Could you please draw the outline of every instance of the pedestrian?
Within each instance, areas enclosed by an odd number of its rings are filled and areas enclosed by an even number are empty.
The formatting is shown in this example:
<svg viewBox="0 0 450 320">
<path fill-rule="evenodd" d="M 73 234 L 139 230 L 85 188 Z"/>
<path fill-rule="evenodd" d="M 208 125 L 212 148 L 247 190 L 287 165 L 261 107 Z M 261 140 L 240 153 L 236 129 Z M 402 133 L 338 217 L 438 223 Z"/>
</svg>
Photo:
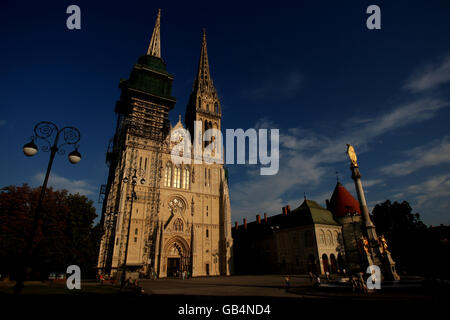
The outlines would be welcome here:
<svg viewBox="0 0 450 320">
<path fill-rule="evenodd" d="M 286 275 L 285 280 L 286 291 L 288 291 L 290 287 L 290 276 L 288 275 Z"/>
<path fill-rule="evenodd" d="M 358 283 L 359 281 L 359 288 L 360 292 L 365 293 L 369 292 L 368 291 L 367 287 L 364 280 L 361 273 L 360 275 L 359 273 Z"/>
<path fill-rule="evenodd" d="M 321 280 L 319 275 L 317 273 L 316 275 L 316 281 L 315 285 L 318 286 L 320 286 Z"/>
<path fill-rule="evenodd" d="M 353 292 L 355 292 L 357 288 L 357 284 L 354 276 L 352 275 L 350 280 L 350 284 Z"/>
<path fill-rule="evenodd" d="M 326 278 L 328 282 L 330 279 L 330 275 L 329 271 L 326 271 Z"/>
<path fill-rule="evenodd" d="M 190 271 L 187 271 L 187 277 L 189 280 L 190 276 Z"/>
<path fill-rule="evenodd" d="M 103 285 L 104 279 L 103 274 L 99 274 L 101 275 L 99 276 L 101 285 Z"/>
<path fill-rule="evenodd" d="M 314 277 L 312 272 L 310 270 L 309 274 L 310 282 L 313 283 L 313 281 Z"/>
</svg>

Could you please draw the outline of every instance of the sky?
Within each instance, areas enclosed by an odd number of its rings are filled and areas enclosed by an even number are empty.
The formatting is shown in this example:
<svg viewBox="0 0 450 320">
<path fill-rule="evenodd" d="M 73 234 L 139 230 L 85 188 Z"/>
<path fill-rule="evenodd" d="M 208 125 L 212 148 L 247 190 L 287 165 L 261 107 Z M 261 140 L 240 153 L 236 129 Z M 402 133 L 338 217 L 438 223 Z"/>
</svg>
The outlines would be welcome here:
<svg viewBox="0 0 450 320">
<path fill-rule="evenodd" d="M 346 148 L 347 142 L 355 146 L 369 208 L 388 199 L 392 201 L 408 201 L 427 225 L 450 224 L 450 1 L 285 1 L 248 3 L 228 1 L 193 2 L 155 1 L 35 1 L 28 3 L 7 0 L 0 3 L 0 71 L 0 139 L 2 154 L 0 161 L 0 186 L 42 183 L 49 155 L 42 151 L 32 158 L 23 156 L 22 147 L 31 138 L 35 124 L 41 121 L 52 121 L 60 127 L 75 126 L 80 130 L 82 162 L 72 166 L 65 156 L 57 156 L 51 174 L 49 185 L 84 194 L 94 201 L 99 215 L 102 207 L 98 202 L 100 185 L 106 183 L 108 169 L 105 163 L 105 153 L 115 128 L 114 106 L 120 95 L 119 80 L 127 78 L 138 57 L 146 53 L 158 8 L 162 8 L 161 27 L 161 51 L 169 72 L 175 75 L 172 92 L 178 101 L 169 116 L 173 125 L 184 112 L 196 72 L 201 42 L 202 28 L 206 28 L 211 74 L 222 104 L 222 129 L 280 128 L 280 169 L 277 175 L 261 176 L 256 165 L 228 165 L 232 219 L 241 222 L 244 217 L 254 221 L 256 213 L 278 214 L 285 205 L 297 208 L 305 196 L 323 205 L 330 198 L 336 183 L 336 172 L 342 184 L 354 194 Z M 81 8 L 81 30 L 68 30 L 66 8 L 73 3 Z M 368 30 L 366 8 L 374 3 L 381 8 L 381 30 Z"/>
</svg>

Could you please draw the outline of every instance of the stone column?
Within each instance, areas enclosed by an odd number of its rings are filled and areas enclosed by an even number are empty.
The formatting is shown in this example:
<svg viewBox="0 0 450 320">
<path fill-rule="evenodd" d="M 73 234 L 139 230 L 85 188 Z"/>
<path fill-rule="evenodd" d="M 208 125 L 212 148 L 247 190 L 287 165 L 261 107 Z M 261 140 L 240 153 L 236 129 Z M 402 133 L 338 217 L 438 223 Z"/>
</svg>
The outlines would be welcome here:
<svg viewBox="0 0 450 320">
<path fill-rule="evenodd" d="M 361 175 L 358 166 L 352 163 L 350 167 L 352 174 L 352 179 L 354 180 L 356 192 L 358 197 L 364 225 L 368 236 L 369 243 L 372 243 L 374 241 L 378 241 L 376 232 L 375 227 L 370 218 L 364 193 L 361 180 Z"/>
<path fill-rule="evenodd" d="M 352 178 L 354 181 L 357 194 L 362 214 L 363 222 L 367 235 L 369 244 L 365 259 L 369 265 L 377 265 L 381 268 L 383 277 L 390 280 L 399 280 L 400 278 L 396 272 L 395 263 L 388 252 L 381 252 L 379 241 L 376 231 L 375 226 L 371 220 L 368 210 L 361 179 L 361 175 L 357 164 L 352 163 L 350 167 L 352 174 Z"/>
</svg>

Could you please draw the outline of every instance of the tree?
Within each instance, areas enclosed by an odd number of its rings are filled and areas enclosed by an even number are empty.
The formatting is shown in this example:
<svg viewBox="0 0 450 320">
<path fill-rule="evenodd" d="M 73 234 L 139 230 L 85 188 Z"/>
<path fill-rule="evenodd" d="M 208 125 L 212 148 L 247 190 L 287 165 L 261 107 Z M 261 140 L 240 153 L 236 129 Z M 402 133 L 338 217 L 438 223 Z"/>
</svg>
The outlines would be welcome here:
<svg viewBox="0 0 450 320">
<path fill-rule="evenodd" d="M 66 190 L 56 191 L 50 188 L 47 192 L 41 208 L 41 222 L 35 240 L 32 260 L 33 277 L 47 278 L 49 272 L 64 272 L 69 264 L 78 264 L 85 272 L 92 271 L 95 266 L 100 236 L 99 226 L 92 226 L 96 215 L 93 203 L 84 196 L 77 194 L 69 194 Z M 30 238 L 32 220 L 38 203 L 40 188 L 31 188 L 26 184 L 20 187 L 12 186 L 1 188 L 0 197 L 0 273 L 5 274 L 11 274 L 14 278 L 14 272 L 18 270 L 20 261 L 24 257 L 26 245 Z"/>
<path fill-rule="evenodd" d="M 397 264 L 397 270 L 404 273 L 434 277 L 448 277 L 448 265 L 449 249 L 448 242 L 442 241 L 443 237 L 443 233 L 435 228 L 429 228 L 422 222 L 418 213 L 414 214 L 412 209 L 408 202 L 404 201 L 400 203 L 387 200 L 385 202 L 376 205 L 372 212 L 374 222 L 376 226 L 377 234 L 385 236 L 390 248 L 393 257 Z M 449 230 L 445 228 L 441 230 Z"/>
</svg>

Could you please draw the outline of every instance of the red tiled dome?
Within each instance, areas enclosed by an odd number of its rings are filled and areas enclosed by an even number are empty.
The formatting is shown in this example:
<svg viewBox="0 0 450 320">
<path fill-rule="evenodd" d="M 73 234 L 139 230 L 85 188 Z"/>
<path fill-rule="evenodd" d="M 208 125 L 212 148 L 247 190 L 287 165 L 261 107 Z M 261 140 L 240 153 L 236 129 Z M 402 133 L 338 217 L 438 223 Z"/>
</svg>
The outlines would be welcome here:
<svg viewBox="0 0 450 320">
<path fill-rule="evenodd" d="M 345 187 L 338 182 L 335 188 L 329 203 L 329 209 L 333 214 L 334 217 L 341 217 L 345 216 L 349 213 L 354 213 L 361 214 L 359 203 L 347 190 Z"/>
</svg>

